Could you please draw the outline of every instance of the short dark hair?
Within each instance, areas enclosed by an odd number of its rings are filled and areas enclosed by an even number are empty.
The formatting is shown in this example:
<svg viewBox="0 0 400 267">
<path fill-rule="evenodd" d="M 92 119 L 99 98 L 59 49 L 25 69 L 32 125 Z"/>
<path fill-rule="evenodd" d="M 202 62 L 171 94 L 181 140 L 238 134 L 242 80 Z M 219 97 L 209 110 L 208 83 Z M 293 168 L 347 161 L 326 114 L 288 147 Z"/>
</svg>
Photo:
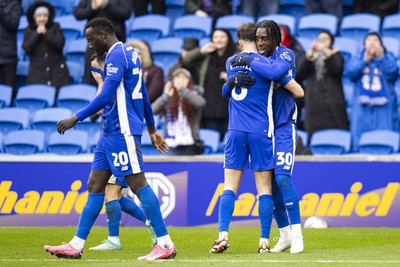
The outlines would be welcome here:
<svg viewBox="0 0 400 267">
<path fill-rule="evenodd" d="M 237 38 L 238 40 L 251 41 L 255 41 L 255 33 L 257 25 L 255 23 L 251 22 L 247 22 L 238 27 L 237 32 Z"/>
<path fill-rule="evenodd" d="M 100 17 L 98 17 L 91 20 L 86 24 L 85 31 L 89 28 L 91 27 L 92 29 L 96 31 L 100 31 L 101 30 L 111 34 L 115 34 L 115 29 L 113 25 L 110 20 Z"/>
<path fill-rule="evenodd" d="M 275 21 L 271 20 L 263 20 L 257 24 L 257 26 L 256 30 L 259 28 L 266 28 L 268 38 L 269 37 L 278 47 L 282 42 L 282 37 L 281 30 L 279 26 Z"/>
</svg>

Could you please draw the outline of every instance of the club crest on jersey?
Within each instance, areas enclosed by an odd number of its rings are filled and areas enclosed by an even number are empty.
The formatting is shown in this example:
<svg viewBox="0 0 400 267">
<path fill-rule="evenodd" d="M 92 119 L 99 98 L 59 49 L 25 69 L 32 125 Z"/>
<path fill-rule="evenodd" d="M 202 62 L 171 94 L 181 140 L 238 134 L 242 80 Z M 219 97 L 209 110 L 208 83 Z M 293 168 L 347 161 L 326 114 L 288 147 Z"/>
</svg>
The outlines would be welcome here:
<svg viewBox="0 0 400 267">
<path fill-rule="evenodd" d="M 135 64 L 137 64 L 138 55 L 137 51 L 134 51 L 132 55 L 132 62 Z"/>
<path fill-rule="evenodd" d="M 280 54 L 280 58 L 283 60 L 291 61 L 292 59 L 288 52 L 282 52 L 284 53 Z"/>
<path fill-rule="evenodd" d="M 118 72 L 118 68 L 113 66 L 112 62 L 111 64 L 110 62 L 107 66 L 106 70 L 107 74 L 107 76 L 110 76 Z"/>
</svg>

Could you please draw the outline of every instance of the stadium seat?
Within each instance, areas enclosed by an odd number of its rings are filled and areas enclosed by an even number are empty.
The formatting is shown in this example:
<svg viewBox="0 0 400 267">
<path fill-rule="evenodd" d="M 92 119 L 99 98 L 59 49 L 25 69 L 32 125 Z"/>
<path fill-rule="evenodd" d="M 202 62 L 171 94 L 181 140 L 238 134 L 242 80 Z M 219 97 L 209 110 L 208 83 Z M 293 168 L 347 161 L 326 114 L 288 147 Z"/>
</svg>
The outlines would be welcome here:
<svg viewBox="0 0 400 267">
<path fill-rule="evenodd" d="M 343 91 L 347 107 L 352 107 L 353 100 L 354 94 L 354 89 L 355 85 L 349 78 L 343 77 L 342 80 Z"/>
<path fill-rule="evenodd" d="M 3 151 L 3 135 L 0 131 L 0 153 L 4 152 Z"/>
<path fill-rule="evenodd" d="M 349 15 L 353 13 L 353 10 L 354 0 L 343 0 L 343 14 L 344 16 Z"/>
<path fill-rule="evenodd" d="M 389 15 L 384 17 L 383 21 L 382 28 L 381 32 L 384 37 L 390 37 L 400 39 L 400 15 L 399 13 L 397 14 Z"/>
<path fill-rule="evenodd" d="M 70 14 L 72 10 L 71 1 L 72 0 L 43 0 L 52 4 L 55 10 L 55 17 L 59 17 L 61 16 Z"/>
<path fill-rule="evenodd" d="M 210 42 L 211 42 L 211 39 L 208 37 L 204 37 L 206 38 L 201 38 L 203 39 L 199 40 L 199 46 L 201 47 Z"/>
<path fill-rule="evenodd" d="M 40 109 L 51 107 L 54 105 L 55 95 L 56 91 L 55 87 L 42 84 L 33 84 L 29 85 L 23 86 L 18 89 L 17 95 L 14 101 L 15 107 L 25 108 L 33 112 Z"/>
<path fill-rule="evenodd" d="M 92 153 L 94 153 L 100 136 L 100 132 L 99 131 L 92 135 L 89 135 L 88 140 L 88 147 L 89 145 L 88 151 Z"/>
<path fill-rule="evenodd" d="M 29 67 L 29 61 L 18 61 L 17 66 L 17 88 L 19 88 L 26 85 L 27 84 L 27 80 Z"/>
<path fill-rule="evenodd" d="M 32 129 L 41 131 L 45 134 L 45 138 L 46 144 L 49 139 L 50 135 L 55 131 L 57 131 L 57 124 L 60 120 L 71 117 L 73 115 L 72 114 L 71 110 L 64 108 L 50 108 L 46 109 L 38 110 L 34 115 L 32 119 L 31 127 Z"/>
<path fill-rule="evenodd" d="M 78 20 L 73 16 L 75 15 L 64 15 L 66 16 L 55 17 L 54 21 L 58 23 L 59 23 L 64 35 L 65 38 L 64 53 L 72 41 L 80 38 L 84 38 L 84 29 L 87 21 L 85 20 Z"/>
<path fill-rule="evenodd" d="M 313 40 L 309 38 L 302 37 L 298 37 L 296 38 L 297 40 L 305 51 L 309 51 L 311 47 Z"/>
<path fill-rule="evenodd" d="M 185 0 L 166 0 L 166 11 L 165 15 L 169 17 L 170 18 L 172 23 L 176 20 L 175 19 L 184 15 L 185 9 L 184 4 L 185 6 Z"/>
<path fill-rule="evenodd" d="M 169 35 L 170 27 L 170 18 L 166 16 L 150 14 L 149 15 L 145 15 L 138 17 L 134 19 L 131 27 L 128 33 L 128 38 L 132 38 L 137 39 L 144 40 L 150 44 L 156 40 L 165 37 Z"/>
<path fill-rule="evenodd" d="M 71 78 L 73 84 L 77 84 L 82 83 L 83 79 L 84 71 L 84 65 L 82 65 L 78 63 L 70 61 L 66 61 L 67 66 L 68 68 L 69 74 Z"/>
<path fill-rule="evenodd" d="M 163 155 L 163 154 L 156 150 L 156 149 L 152 144 L 150 136 L 147 130 L 145 129 L 144 129 L 142 134 L 141 141 L 141 148 L 143 155 L 148 156 L 152 155 L 156 156 L 160 156 Z"/>
<path fill-rule="evenodd" d="M 269 15 L 263 16 L 258 18 L 257 23 L 261 22 L 263 20 L 272 20 L 281 25 L 287 26 L 290 30 L 290 34 L 292 35 L 296 35 L 296 19 L 294 16 L 283 14 L 271 14 L 273 15 Z"/>
<path fill-rule="evenodd" d="M 301 130 L 297 130 L 297 134 L 301 139 L 303 143 L 303 144 L 306 148 L 308 144 L 308 135 L 306 131 Z"/>
<path fill-rule="evenodd" d="M 203 128 L 199 130 L 199 134 L 200 138 L 204 143 L 204 154 L 209 154 L 216 153 L 218 150 L 220 137 L 220 133 L 217 131 L 211 129 L 207 129 Z"/>
<path fill-rule="evenodd" d="M 11 105 L 12 91 L 12 87 L 11 87 L 7 85 L 0 84 L 0 108 L 8 107 Z"/>
<path fill-rule="evenodd" d="M 101 131 L 101 128 L 100 119 L 99 119 L 95 121 L 91 121 L 90 118 L 87 118 L 83 121 L 79 122 L 75 125 L 74 129 L 83 131 L 88 133 L 89 136 L 95 135 Z"/>
<path fill-rule="evenodd" d="M 44 141 L 45 137 L 43 132 L 34 130 L 23 130 L 19 131 L 15 131 L 11 132 L 4 136 L 4 149 L 5 153 L 17 155 L 29 155 L 42 152 L 44 147 Z"/>
<path fill-rule="evenodd" d="M 26 27 L 28 27 L 28 21 L 26 16 L 25 15 L 21 15 L 19 22 L 18 28 L 17 31 L 17 40 L 21 41 L 22 42 L 24 38 L 24 32 Z"/>
<path fill-rule="evenodd" d="M 370 31 L 374 31 L 379 32 L 380 30 L 380 24 L 381 20 L 379 16 L 371 14 L 363 14 L 356 14 L 350 15 L 343 17 L 340 27 L 340 36 L 345 37 L 351 38 L 356 41 L 361 45 L 363 41 L 366 34 Z"/>
<path fill-rule="evenodd" d="M 329 14 L 312 14 L 301 17 L 299 23 L 298 22 L 297 35 L 299 36 L 314 39 L 321 30 L 328 30 L 331 34 L 335 36 L 337 32 L 337 28 L 338 20 L 336 16 Z"/>
<path fill-rule="evenodd" d="M 400 141 L 398 132 L 391 131 L 387 130 L 376 130 L 374 131 L 366 132 L 361 135 L 359 143 L 359 152 L 365 154 L 376 154 L 376 155 L 397 153 L 399 150 L 399 143 Z"/>
<path fill-rule="evenodd" d="M 334 42 L 333 46 L 339 50 L 342 55 L 344 59 L 344 75 L 347 76 L 347 65 L 350 61 L 352 57 L 356 56 L 359 51 L 360 53 L 360 44 L 353 40 L 349 38 L 343 37 L 336 37 L 334 41 Z"/>
<path fill-rule="evenodd" d="M 97 91 L 96 87 L 92 85 L 82 84 L 75 84 L 73 85 L 67 85 L 60 88 L 56 104 L 59 107 L 70 109 L 73 113 L 77 112 L 87 105 L 90 101 L 94 99 Z"/>
<path fill-rule="evenodd" d="M 61 135 L 57 132 L 53 132 L 50 136 L 49 142 L 47 148 L 48 152 L 57 154 L 62 155 L 74 155 L 86 152 L 88 143 L 88 135 L 86 132 L 77 130 L 70 130 Z"/>
<path fill-rule="evenodd" d="M 342 130 L 338 129 L 329 129 L 325 130 L 314 132 L 311 138 L 309 147 L 314 155 L 334 155 L 345 154 L 350 151 L 351 143 L 351 135 L 349 131 Z"/>
<path fill-rule="evenodd" d="M 297 20 L 303 16 L 304 16 L 305 12 L 305 7 L 304 0 L 280 0 L 280 4 L 279 11 L 281 14 L 285 14 L 294 16 L 296 19 Z"/>
<path fill-rule="evenodd" d="M 224 15 L 226 16 L 219 17 L 216 22 L 216 28 L 221 28 L 229 30 L 233 39 L 233 40 L 237 41 L 237 36 L 236 38 L 237 32 L 237 28 L 241 25 L 248 22 L 255 22 L 254 17 L 249 16 L 245 15 Z"/>
<path fill-rule="evenodd" d="M 65 49 L 65 56 L 66 60 L 80 64 L 82 66 L 86 66 L 84 65 L 85 61 L 85 54 L 88 46 L 88 42 L 85 38 L 81 38 L 81 39 L 72 40 L 69 44 Z"/>
<path fill-rule="evenodd" d="M 163 68 L 164 73 L 164 77 L 166 77 L 170 68 L 176 63 L 182 51 L 182 47 L 183 41 L 181 38 L 166 38 L 160 39 L 155 41 L 152 45 L 151 49 L 153 58 L 155 64 Z"/>
<path fill-rule="evenodd" d="M 212 25 L 212 17 L 202 17 L 194 15 L 185 15 L 176 19 L 173 26 L 172 33 L 173 37 L 182 38 L 191 37 L 195 37 L 199 39 L 210 36 Z"/>
<path fill-rule="evenodd" d="M 400 58 L 400 42 L 398 39 L 390 37 L 383 37 L 382 40 L 384 46 L 387 50 L 389 52 L 393 53 L 393 54 L 396 58 Z"/>
<path fill-rule="evenodd" d="M 29 122 L 30 116 L 29 110 L 21 108 L 2 108 L 4 109 L 0 109 L 0 131 L 4 134 L 6 134 L 12 131 L 16 131 L 20 130 L 25 129 L 29 126 Z"/>
</svg>

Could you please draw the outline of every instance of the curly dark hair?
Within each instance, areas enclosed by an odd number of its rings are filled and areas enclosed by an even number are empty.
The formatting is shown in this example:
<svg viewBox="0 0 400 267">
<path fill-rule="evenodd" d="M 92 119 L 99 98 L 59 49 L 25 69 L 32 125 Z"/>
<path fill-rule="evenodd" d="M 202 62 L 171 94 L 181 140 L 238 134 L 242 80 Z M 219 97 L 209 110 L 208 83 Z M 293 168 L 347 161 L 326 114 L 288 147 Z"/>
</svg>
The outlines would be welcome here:
<svg viewBox="0 0 400 267">
<path fill-rule="evenodd" d="M 271 20 L 263 20 L 257 24 L 257 26 L 256 30 L 259 28 L 264 28 L 266 29 L 268 38 L 269 38 L 274 42 L 276 46 L 279 46 L 282 42 L 282 37 L 281 30 L 279 26 L 275 21 Z"/>
<path fill-rule="evenodd" d="M 86 24 L 85 31 L 89 28 L 91 27 L 92 29 L 96 31 L 100 31 L 101 30 L 110 34 L 115 34 L 115 29 L 113 25 L 110 20 L 100 17 L 98 17 L 91 20 Z"/>
</svg>

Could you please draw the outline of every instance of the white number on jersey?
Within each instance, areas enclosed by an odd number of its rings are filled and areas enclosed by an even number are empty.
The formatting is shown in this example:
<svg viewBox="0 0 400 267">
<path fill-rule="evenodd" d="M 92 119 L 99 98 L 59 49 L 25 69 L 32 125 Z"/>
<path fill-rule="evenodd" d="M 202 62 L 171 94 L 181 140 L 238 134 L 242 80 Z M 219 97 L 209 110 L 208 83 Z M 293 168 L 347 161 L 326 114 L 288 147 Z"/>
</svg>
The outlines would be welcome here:
<svg viewBox="0 0 400 267">
<path fill-rule="evenodd" d="M 248 91 L 248 89 L 243 87 L 239 88 L 241 89 L 239 94 L 236 93 L 236 87 L 232 90 L 231 94 L 232 98 L 236 100 L 236 101 L 240 101 L 244 99 L 247 95 Z"/>
<path fill-rule="evenodd" d="M 123 166 L 128 164 L 128 156 L 126 152 L 123 151 L 119 153 L 112 153 L 112 155 L 114 158 L 113 165 L 116 167 Z"/>
<path fill-rule="evenodd" d="M 277 165 L 292 165 L 293 161 L 293 157 L 292 153 L 286 153 L 286 154 L 283 152 L 277 152 Z"/>
<path fill-rule="evenodd" d="M 142 92 L 140 92 L 141 88 L 142 78 L 142 69 L 139 69 L 141 70 L 137 72 L 137 68 L 133 69 L 133 75 L 137 74 L 139 75 L 138 80 L 134 89 L 132 93 L 132 99 L 142 99 L 143 97 Z"/>
</svg>

